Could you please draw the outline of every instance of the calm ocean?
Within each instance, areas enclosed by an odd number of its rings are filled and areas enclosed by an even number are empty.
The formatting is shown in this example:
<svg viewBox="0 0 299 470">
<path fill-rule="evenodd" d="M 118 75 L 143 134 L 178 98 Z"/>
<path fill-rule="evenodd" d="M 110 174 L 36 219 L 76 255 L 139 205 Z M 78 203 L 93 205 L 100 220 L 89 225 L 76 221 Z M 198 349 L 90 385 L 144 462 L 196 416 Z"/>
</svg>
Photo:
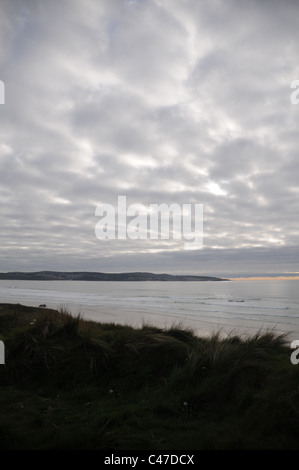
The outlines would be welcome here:
<svg viewBox="0 0 299 470">
<path fill-rule="evenodd" d="M 174 324 L 190 327 L 200 334 L 204 334 L 221 330 L 224 333 L 252 334 L 259 330 L 272 330 L 289 333 L 291 339 L 299 339 L 299 280 L 260 280 L 208 282 L 113 282 L 49 281 L 18 281 L 0 280 L 0 302 L 37 306 L 45 303 L 47 307 L 56 308 L 64 307 L 74 314 L 80 313 L 84 318 L 101 322 L 127 324 L 139 326 L 145 323 L 167 328 Z"/>
</svg>

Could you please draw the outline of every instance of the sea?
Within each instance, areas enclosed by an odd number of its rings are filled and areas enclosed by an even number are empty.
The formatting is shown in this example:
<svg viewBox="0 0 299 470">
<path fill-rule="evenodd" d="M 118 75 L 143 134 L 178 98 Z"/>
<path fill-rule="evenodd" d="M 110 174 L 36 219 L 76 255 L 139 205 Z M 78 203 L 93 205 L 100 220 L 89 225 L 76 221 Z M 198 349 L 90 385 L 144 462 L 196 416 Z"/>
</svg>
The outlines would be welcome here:
<svg viewBox="0 0 299 470">
<path fill-rule="evenodd" d="M 108 281 L 34 281 L 0 280 L 0 303 L 17 303 L 30 306 L 46 305 L 47 308 L 64 309 L 76 316 L 80 314 L 83 318 L 103 323 L 112 323 L 139 327 L 145 324 L 165 328 L 176 326 L 191 329 L 198 335 L 208 335 L 216 333 L 223 335 L 233 334 L 250 336 L 260 332 L 273 331 L 279 334 L 286 333 L 291 342 L 299 337 L 299 280 L 284 280 L 272 279 L 270 280 L 237 280 L 225 281 L 177 282 L 141 281 L 137 282 L 125 281 L 120 282 Z"/>
</svg>

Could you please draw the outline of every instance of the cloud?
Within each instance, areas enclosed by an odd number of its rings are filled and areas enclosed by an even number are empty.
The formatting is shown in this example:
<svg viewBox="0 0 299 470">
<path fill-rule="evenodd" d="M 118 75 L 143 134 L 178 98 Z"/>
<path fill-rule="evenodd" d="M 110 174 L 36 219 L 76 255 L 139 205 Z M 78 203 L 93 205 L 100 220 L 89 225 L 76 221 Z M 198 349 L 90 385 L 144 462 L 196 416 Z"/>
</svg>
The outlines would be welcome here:
<svg viewBox="0 0 299 470">
<path fill-rule="evenodd" d="M 131 269 L 163 271 L 169 270 L 221 272 L 230 269 L 244 272 L 244 266 L 259 272 L 263 258 L 268 270 L 287 269 L 297 260 L 298 228 L 296 223 L 298 211 L 298 108 L 290 102 L 290 83 L 299 76 L 296 54 L 298 5 L 294 1 L 280 2 L 212 1 L 144 0 L 74 1 L 48 2 L 11 0 L 1 2 L 0 34 L 6 39 L 0 42 L 0 78 L 5 84 L 5 105 L 0 105 L 0 162 L 1 270 L 47 268 L 106 270 L 114 271 Z M 105 243 L 95 238 L 95 207 L 102 202 L 116 205 L 118 195 L 126 195 L 129 203 L 204 204 L 204 248 L 192 254 L 186 252 L 181 244 L 147 241 L 116 240 Z"/>
</svg>

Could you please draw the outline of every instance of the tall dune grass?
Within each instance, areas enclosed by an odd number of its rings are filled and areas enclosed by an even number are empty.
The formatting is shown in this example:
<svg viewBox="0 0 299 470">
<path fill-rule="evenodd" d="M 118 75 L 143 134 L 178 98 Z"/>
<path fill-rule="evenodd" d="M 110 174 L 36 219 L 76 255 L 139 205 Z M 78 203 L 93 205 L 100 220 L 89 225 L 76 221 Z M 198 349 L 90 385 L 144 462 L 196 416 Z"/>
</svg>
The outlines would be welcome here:
<svg viewBox="0 0 299 470">
<path fill-rule="evenodd" d="M 0 334 L 6 346 L 6 364 L 0 368 L 0 449 L 182 449 L 299 449 L 299 368 L 290 363 L 290 350 L 287 335 L 277 335 L 274 331 L 260 332 L 252 336 L 242 337 L 233 334 L 223 337 L 220 332 L 201 337 L 177 324 L 165 329 L 145 324 L 139 329 L 127 325 L 105 324 L 84 320 L 81 315 L 73 316 L 64 307 L 59 311 L 1 304 L 0 309 Z"/>
</svg>

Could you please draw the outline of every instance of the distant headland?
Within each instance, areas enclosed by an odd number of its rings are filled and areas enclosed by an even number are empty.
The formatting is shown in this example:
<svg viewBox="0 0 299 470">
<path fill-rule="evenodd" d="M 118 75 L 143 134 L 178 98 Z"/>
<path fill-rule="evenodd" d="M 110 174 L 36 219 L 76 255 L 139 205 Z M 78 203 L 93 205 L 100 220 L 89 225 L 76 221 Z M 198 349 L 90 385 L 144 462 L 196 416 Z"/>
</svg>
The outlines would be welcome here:
<svg viewBox="0 0 299 470">
<path fill-rule="evenodd" d="M 217 277 L 190 275 L 157 274 L 146 272 L 112 273 L 92 272 L 71 272 L 49 271 L 40 271 L 38 272 L 14 272 L 0 273 L 0 280 L 39 280 L 43 281 L 56 280 L 67 280 L 90 281 L 227 281 L 227 279 Z"/>
</svg>

